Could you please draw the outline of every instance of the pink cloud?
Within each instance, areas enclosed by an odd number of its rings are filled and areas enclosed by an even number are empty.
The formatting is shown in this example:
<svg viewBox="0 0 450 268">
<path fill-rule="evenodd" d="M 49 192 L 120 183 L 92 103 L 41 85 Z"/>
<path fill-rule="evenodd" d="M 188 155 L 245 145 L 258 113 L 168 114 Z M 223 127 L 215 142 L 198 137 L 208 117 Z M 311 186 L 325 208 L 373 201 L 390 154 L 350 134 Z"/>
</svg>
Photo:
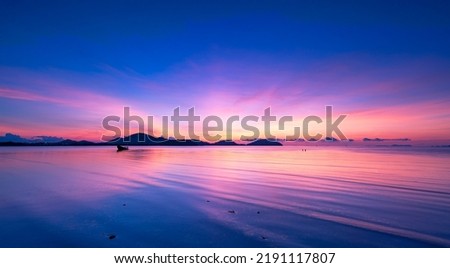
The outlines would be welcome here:
<svg viewBox="0 0 450 268">
<path fill-rule="evenodd" d="M 5 98 L 21 100 L 32 101 L 43 102 L 47 102 L 59 104 L 65 104 L 65 101 L 61 99 L 44 96 L 34 93 L 21 90 L 12 89 L 6 88 L 0 88 L 0 96 L 1 98 Z"/>
<path fill-rule="evenodd" d="M 450 113 L 447 108 L 450 107 L 450 100 L 435 100 L 431 101 L 421 101 L 412 103 L 374 108 L 353 110 L 348 112 L 348 117 L 342 127 L 357 138 L 377 135 L 388 138 L 392 138 L 405 137 L 415 139 L 447 139 L 450 135 L 450 124 L 448 124 L 450 117 Z"/>
<path fill-rule="evenodd" d="M 55 111 L 71 110 L 79 120 L 77 127 L 88 128 L 91 134 L 98 132 L 99 118 L 110 114 L 121 115 L 123 106 L 130 106 L 133 113 L 141 116 L 152 115 L 171 115 L 173 108 L 180 106 L 183 112 L 194 106 L 201 115 L 217 115 L 225 118 L 231 115 L 262 115 L 264 109 L 270 106 L 275 115 L 292 115 L 297 118 L 302 118 L 308 115 L 324 115 L 326 105 L 333 105 L 337 114 L 344 113 L 349 115 L 345 122 L 348 137 L 361 137 L 370 136 L 376 133 L 382 136 L 400 135 L 411 137 L 425 137 L 430 133 L 441 137 L 448 136 L 447 126 L 448 116 L 447 110 L 449 97 L 441 87 L 449 84 L 450 79 L 442 73 L 442 68 L 433 68 L 431 61 L 426 60 L 378 67 L 370 62 L 366 63 L 356 62 L 351 59 L 337 59 L 300 67 L 290 64 L 280 66 L 218 58 L 203 60 L 189 60 L 159 74 L 143 75 L 130 70 L 119 70 L 107 65 L 102 67 L 103 73 L 81 74 L 52 70 L 44 74 L 32 71 L 8 69 L 4 73 L 6 83 L 0 89 L 0 97 L 11 99 L 45 103 L 59 107 Z M 130 94 L 107 91 L 118 81 L 125 81 Z M 22 81 L 15 85 L 13 81 Z"/>
</svg>

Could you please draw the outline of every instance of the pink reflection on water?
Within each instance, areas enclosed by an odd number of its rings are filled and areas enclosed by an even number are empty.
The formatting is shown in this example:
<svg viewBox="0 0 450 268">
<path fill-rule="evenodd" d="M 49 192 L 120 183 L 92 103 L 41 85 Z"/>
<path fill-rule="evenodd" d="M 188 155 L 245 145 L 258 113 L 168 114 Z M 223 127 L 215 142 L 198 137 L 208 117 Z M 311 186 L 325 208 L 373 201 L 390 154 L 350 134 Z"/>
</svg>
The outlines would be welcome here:
<svg viewBox="0 0 450 268">
<path fill-rule="evenodd" d="M 311 241 L 288 235 L 299 231 L 318 232 L 324 228 L 338 229 L 347 226 L 351 233 L 356 232 L 352 228 L 415 240 L 436 245 L 450 245 L 450 232 L 447 227 L 450 223 L 446 216 L 450 211 L 450 160 L 448 152 L 436 152 L 425 149 L 310 148 L 305 152 L 295 147 L 268 148 L 225 147 L 175 147 L 134 147 L 129 151 L 117 153 L 113 147 L 36 147 L 18 148 L 2 148 L 0 211 L 15 218 L 18 212 L 49 220 L 55 224 L 67 224 L 55 217 L 63 211 L 81 211 L 92 210 L 115 215 L 122 212 L 112 211 L 112 204 L 121 205 L 126 199 L 135 210 L 123 219 L 133 219 L 133 223 L 150 220 L 154 212 L 174 211 L 173 219 L 181 224 L 192 224 L 191 220 L 202 222 L 211 222 L 228 229 L 234 230 L 251 239 L 271 238 L 267 245 L 278 246 L 312 246 Z M 363 237 L 354 240 L 355 245 L 361 245 L 370 240 Z M 187 211 L 199 213 L 188 217 Z M 332 237 L 338 243 L 343 237 Z M 141 210 L 148 210 L 148 214 L 142 214 Z M 76 216 L 73 221 L 80 221 Z"/>
</svg>

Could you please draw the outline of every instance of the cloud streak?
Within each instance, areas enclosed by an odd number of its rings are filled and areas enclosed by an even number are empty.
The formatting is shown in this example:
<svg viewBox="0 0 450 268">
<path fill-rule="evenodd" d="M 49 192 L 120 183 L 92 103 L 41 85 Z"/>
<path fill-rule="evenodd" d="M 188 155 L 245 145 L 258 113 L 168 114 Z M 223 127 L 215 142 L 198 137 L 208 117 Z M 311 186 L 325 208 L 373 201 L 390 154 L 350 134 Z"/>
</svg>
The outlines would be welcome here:
<svg viewBox="0 0 450 268">
<path fill-rule="evenodd" d="M 192 107 L 202 116 L 214 114 L 225 118 L 234 115 L 262 115 L 265 108 L 270 107 L 275 115 L 291 115 L 299 119 L 309 115 L 323 116 L 326 105 L 333 105 L 335 112 L 349 115 L 344 124 L 347 136 L 364 137 L 376 133 L 383 137 L 406 136 L 413 138 L 425 138 L 430 136 L 443 138 L 447 135 L 445 126 L 448 116 L 447 107 L 450 94 L 447 90 L 450 80 L 443 72 L 448 66 L 436 59 L 426 59 L 412 61 L 404 60 L 390 63 L 388 67 L 376 63 L 373 59 L 362 62 L 356 57 L 329 59 L 319 62 L 300 64 L 293 61 L 270 66 L 271 59 L 243 60 L 236 58 L 226 59 L 216 56 L 209 58 L 191 59 L 158 73 L 144 75 L 130 69 L 121 70 L 103 64 L 97 73 L 82 73 L 53 69 L 42 71 L 32 71 L 25 69 L 3 68 L 0 78 L 0 98 L 6 104 L 14 102 L 15 107 L 41 117 L 32 119 L 9 112 L 9 116 L 16 117 L 16 126 L 28 124 L 34 128 L 50 129 L 52 133 L 34 133 L 70 137 L 88 132 L 89 138 L 100 136 L 102 118 L 109 115 L 123 115 L 123 106 L 130 106 L 133 113 L 143 117 L 150 115 L 158 117 L 171 114 L 174 108 L 180 106 L 182 112 Z M 2 122 L 12 127 L 15 123 L 4 118 Z M 425 135 L 427 129 L 431 134 Z"/>
</svg>

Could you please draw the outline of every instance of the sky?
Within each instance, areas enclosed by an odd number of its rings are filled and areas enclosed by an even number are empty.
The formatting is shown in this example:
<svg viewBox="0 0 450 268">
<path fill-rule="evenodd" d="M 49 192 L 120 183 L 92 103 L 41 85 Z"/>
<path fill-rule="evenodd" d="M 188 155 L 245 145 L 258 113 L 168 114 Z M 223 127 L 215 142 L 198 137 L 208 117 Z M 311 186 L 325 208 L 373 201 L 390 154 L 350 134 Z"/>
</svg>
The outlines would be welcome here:
<svg viewBox="0 0 450 268">
<path fill-rule="evenodd" d="M 262 116 L 268 106 L 277 117 L 289 115 L 295 119 L 289 126 L 301 125 L 302 120 L 309 115 L 325 116 L 325 106 L 332 105 L 335 118 L 341 114 L 348 115 L 339 127 L 347 138 L 409 138 L 415 140 L 450 140 L 450 4 L 446 1 L 354 1 L 175 1 L 69 1 L 18 1 L 2 0 L 0 11 L 0 134 L 13 133 L 24 137 L 47 136 L 97 141 L 109 132 L 102 127 L 103 118 L 112 115 L 123 117 L 124 107 L 130 107 L 131 114 L 143 117 L 154 116 L 155 120 L 153 131 L 156 136 L 161 135 L 160 120 L 163 115 L 171 115 L 176 107 L 184 115 L 192 106 L 201 118 L 214 114 L 224 120 L 233 115 L 245 116 L 250 115 Z M 233 130 L 233 139 L 246 132 L 237 125 Z M 323 132 L 323 125 L 311 126 L 312 132 Z M 289 130 L 275 132 L 279 138 L 289 134 Z M 202 133 L 202 124 L 197 124 L 196 131 Z M 262 121 L 253 124 L 262 129 Z"/>
</svg>

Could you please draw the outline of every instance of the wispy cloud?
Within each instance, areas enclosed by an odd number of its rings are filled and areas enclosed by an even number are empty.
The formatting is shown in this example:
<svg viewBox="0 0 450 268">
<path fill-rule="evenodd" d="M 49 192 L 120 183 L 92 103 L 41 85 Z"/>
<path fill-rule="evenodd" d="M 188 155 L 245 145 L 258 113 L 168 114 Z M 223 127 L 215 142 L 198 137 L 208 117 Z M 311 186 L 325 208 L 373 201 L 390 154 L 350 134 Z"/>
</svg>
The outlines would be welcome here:
<svg viewBox="0 0 450 268">
<path fill-rule="evenodd" d="M 55 125 L 70 135 L 82 129 L 96 135 L 101 131 L 101 119 L 108 115 L 122 115 L 124 106 L 130 106 L 133 113 L 141 116 L 152 115 L 170 115 L 174 107 L 181 106 L 182 112 L 194 106 L 201 115 L 216 115 L 226 117 L 234 114 L 243 115 L 261 115 L 269 105 L 275 114 L 302 117 L 313 114 L 323 115 L 325 105 L 333 105 L 337 113 L 344 113 L 349 115 L 345 122 L 348 135 L 368 136 L 364 133 L 378 133 L 383 136 L 406 133 L 408 137 L 425 136 L 426 129 L 443 138 L 446 134 L 443 127 L 448 121 L 448 108 L 450 79 L 443 70 L 449 69 L 446 64 L 434 59 L 425 59 L 413 61 L 401 61 L 381 64 L 373 61 L 361 62 L 352 57 L 348 59 L 337 58 L 311 64 L 301 64 L 291 61 L 272 65 L 269 59 L 252 61 L 247 59 L 214 57 L 212 58 L 190 59 L 158 73 L 141 74 L 131 69 L 119 69 L 103 64 L 97 73 L 82 73 L 52 69 L 39 71 L 0 67 L 0 102 L 15 102 L 15 109 L 26 111 L 39 117 L 32 119 L 9 112 L 8 116 L 16 119 L 16 123 L 3 117 L 0 121 L 4 125 L 25 127 L 27 122 L 34 128 L 50 129 L 56 133 L 36 133 L 37 134 L 65 136 Z"/>
<path fill-rule="evenodd" d="M 58 104 L 66 104 L 66 101 L 63 99 L 53 98 L 34 93 L 21 90 L 5 88 L 0 88 L 0 98 L 14 99 L 18 100 L 22 100 L 40 102 L 46 102 Z"/>
</svg>

